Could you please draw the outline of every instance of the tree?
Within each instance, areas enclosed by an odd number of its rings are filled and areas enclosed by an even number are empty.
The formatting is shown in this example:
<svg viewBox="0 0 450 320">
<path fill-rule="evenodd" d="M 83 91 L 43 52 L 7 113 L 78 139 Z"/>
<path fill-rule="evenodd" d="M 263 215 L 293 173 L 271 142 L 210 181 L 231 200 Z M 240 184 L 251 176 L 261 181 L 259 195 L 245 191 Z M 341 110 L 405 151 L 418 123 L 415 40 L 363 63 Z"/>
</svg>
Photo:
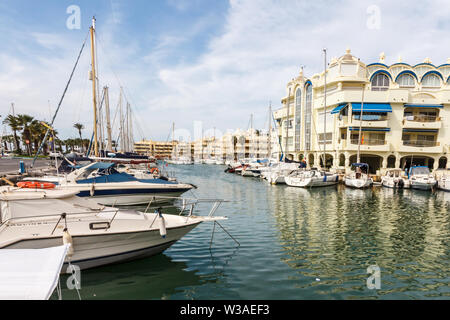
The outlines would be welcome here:
<svg viewBox="0 0 450 320">
<path fill-rule="evenodd" d="M 84 150 L 82 140 L 83 142 L 82 135 L 82 130 L 84 129 L 84 125 L 79 123 L 75 123 L 74 125 L 74 129 L 75 128 L 78 130 L 81 143 L 81 151 L 83 152 Z"/>
<path fill-rule="evenodd" d="M 31 143 L 32 137 L 30 127 L 31 124 L 34 119 L 33 117 L 25 114 L 19 114 L 17 117 L 19 123 L 22 128 L 22 139 L 26 146 L 27 147 L 28 155 L 31 156 Z"/>
<path fill-rule="evenodd" d="M 15 147 L 15 152 L 19 153 L 20 154 L 21 152 L 19 139 L 17 134 L 17 130 L 18 131 L 22 130 L 21 124 L 19 121 L 18 117 L 14 116 L 10 114 L 10 115 L 7 116 L 3 122 L 9 126 L 13 132 Z"/>
</svg>

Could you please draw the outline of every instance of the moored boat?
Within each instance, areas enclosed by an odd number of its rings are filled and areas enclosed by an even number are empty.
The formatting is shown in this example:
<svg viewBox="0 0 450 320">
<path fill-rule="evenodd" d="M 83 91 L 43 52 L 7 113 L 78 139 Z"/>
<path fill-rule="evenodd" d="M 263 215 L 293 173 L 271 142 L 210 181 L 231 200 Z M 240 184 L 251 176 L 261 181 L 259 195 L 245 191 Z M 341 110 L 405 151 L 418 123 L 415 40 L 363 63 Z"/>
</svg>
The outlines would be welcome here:
<svg viewBox="0 0 450 320">
<path fill-rule="evenodd" d="M 206 217 L 174 215 L 163 214 L 158 210 L 154 213 L 146 213 L 135 211 L 104 207 L 89 199 L 76 197 L 77 192 L 57 189 L 45 190 L 36 190 L 2 187 L 0 191 L 0 202 L 2 210 L 0 214 L 0 249 L 36 249 L 60 246 L 64 243 L 71 245 L 68 257 L 65 261 L 84 269 L 151 256 L 159 253 L 168 248 L 202 222 L 226 219 L 222 217 L 213 217 L 214 212 Z"/>
</svg>

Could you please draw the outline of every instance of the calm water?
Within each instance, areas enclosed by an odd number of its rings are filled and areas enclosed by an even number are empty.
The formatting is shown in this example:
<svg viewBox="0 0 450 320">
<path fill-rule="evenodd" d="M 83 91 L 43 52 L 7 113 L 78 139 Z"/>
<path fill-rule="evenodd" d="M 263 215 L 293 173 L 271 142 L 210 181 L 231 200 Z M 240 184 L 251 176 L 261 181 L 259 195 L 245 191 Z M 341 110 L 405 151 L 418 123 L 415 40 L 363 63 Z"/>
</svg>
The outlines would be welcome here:
<svg viewBox="0 0 450 320">
<path fill-rule="evenodd" d="M 348 189 L 341 186 L 309 190 L 280 186 L 272 186 L 261 180 L 223 173 L 224 166 L 195 165 L 173 167 L 180 181 L 193 183 L 199 187 L 194 193 L 197 197 L 222 198 L 230 201 L 219 208 L 216 215 L 226 215 L 230 219 L 222 223 L 241 244 L 240 248 L 216 226 L 213 247 L 209 250 L 213 225 L 204 222 L 163 254 L 146 259 L 82 272 L 81 299 L 425 299 L 450 299 L 450 193 L 439 192 L 435 194 L 406 190 L 398 192 L 380 187 L 365 191 Z M 366 285 L 368 266 L 377 264 L 381 270 L 381 290 L 369 290 Z M 76 292 L 63 290 L 63 299 L 76 298 Z"/>
</svg>

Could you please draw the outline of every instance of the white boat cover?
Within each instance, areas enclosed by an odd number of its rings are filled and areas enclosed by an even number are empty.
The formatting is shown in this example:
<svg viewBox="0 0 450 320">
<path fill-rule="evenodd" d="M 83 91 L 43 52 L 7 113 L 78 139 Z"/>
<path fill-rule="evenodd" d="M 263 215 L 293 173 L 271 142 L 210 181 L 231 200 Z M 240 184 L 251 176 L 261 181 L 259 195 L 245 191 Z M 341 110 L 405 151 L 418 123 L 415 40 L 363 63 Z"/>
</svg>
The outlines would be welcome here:
<svg viewBox="0 0 450 320">
<path fill-rule="evenodd" d="M 68 244 L 63 246 L 41 249 L 0 249 L 0 300 L 48 300 L 57 286 L 59 277 L 68 248 Z"/>
</svg>

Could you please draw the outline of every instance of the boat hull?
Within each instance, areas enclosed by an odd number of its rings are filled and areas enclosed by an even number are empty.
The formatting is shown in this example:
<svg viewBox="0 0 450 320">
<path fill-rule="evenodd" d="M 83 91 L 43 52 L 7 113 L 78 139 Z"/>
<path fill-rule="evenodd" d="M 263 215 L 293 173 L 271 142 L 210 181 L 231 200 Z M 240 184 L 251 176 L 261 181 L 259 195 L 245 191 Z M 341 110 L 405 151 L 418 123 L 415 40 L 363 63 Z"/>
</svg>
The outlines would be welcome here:
<svg viewBox="0 0 450 320">
<path fill-rule="evenodd" d="M 173 228 L 167 228 L 167 238 L 162 238 L 158 230 L 150 230 L 146 231 L 109 234 L 81 235 L 72 235 L 74 251 L 74 254 L 70 257 L 66 258 L 62 272 L 65 272 L 69 262 L 83 269 L 88 269 L 111 264 L 119 263 L 152 256 L 161 253 L 172 245 L 186 234 L 196 227 L 200 223 L 195 223 Z M 25 240 L 19 241 L 4 248 L 6 249 L 38 249 L 59 246 L 63 243 L 61 237 L 54 237 L 52 238 Z"/>
<path fill-rule="evenodd" d="M 287 177 L 286 176 L 285 181 L 288 186 L 297 187 L 302 187 L 306 188 L 311 187 L 324 187 L 336 185 L 338 184 L 338 176 L 326 180 L 322 179 L 304 178 L 306 179 L 291 177 Z"/>
<path fill-rule="evenodd" d="M 372 186 L 373 185 L 373 181 L 370 179 L 345 179 L 345 184 L 347 187 L 361 189 L 368 188 Z"/>
</svg>

